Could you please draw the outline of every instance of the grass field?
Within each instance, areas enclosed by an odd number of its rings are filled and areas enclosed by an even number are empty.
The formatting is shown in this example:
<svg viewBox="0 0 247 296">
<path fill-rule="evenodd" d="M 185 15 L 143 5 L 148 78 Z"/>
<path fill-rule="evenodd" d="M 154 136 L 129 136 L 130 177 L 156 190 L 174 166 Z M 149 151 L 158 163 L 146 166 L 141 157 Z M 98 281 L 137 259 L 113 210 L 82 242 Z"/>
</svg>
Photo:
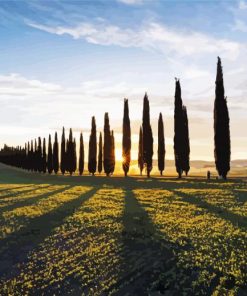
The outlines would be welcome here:
<svg viewBox="0 0 247 296">
<path fill-rule="evenodd" d="M 52 176 L 30 173 L 0 165 L 0 283 L 0 295 L 226 295 L 247 295 L 247 231 L 247 188 L 245 180 L 234 178 L 227 181 L 190 178 L 179 180 L 174 178 L 104 177 Z"/>
</svg>

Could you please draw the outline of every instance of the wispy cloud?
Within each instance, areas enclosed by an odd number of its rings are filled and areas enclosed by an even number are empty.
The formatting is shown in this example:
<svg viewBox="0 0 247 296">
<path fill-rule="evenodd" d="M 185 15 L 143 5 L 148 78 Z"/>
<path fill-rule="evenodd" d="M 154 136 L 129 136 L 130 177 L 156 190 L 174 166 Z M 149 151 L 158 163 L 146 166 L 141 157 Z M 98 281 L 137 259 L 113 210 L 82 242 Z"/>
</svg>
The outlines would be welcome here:
<svg viewBox="0 0 247 296">
<path fill-rule="evenodd" d="M 232 30 L 235 31 L 240 31 L 245 33 L 246 31 L 247 33 L 247 24 L 243 21 L 239 19 L 237 19 L 236 21 L 235 19 L 235 23 L 232 27 Z"/>
<path fill-rule="evenodd" d="M 245 1 L 241 0 L 239 3 L 239 9 L 242 10 L 246 10 L 247 8 L 247 3 Z"/>
<path fill-rule="evenodd" d="M 180 56 L 185 56 L 205 54 L 209 54 L 220 55 L 231 60 L 236 59 L 239 53 L 241 45 L 239 43 L 225 39 L 217 39 L 211 36 L 197 32 L 180 31 L 169 28 L 165 25 L 154 22 L 136 30 L 127 28 L 122 28 L 118 26 L 105 24 L 104 26 L 91 23 L 82 23 L 74 27 L 56 26 L 51 26 L 29 22 L 28 25 L 34 28 L 50 33 L 58 35 L 62 35 L 66 34 L 75 39 L 84 39 L 89 43 L 107 46 L 114 45 L 124 47 L 132 47 L 155 50 L 164 53 L 174 52 Z"/>
<path fill-rule="evenodd" d="M 129 5 L 136 5 L 144 3 L 143 2 L 143 0 L 117 0 L 117 2 L 119 2 Z"/>
</svg>

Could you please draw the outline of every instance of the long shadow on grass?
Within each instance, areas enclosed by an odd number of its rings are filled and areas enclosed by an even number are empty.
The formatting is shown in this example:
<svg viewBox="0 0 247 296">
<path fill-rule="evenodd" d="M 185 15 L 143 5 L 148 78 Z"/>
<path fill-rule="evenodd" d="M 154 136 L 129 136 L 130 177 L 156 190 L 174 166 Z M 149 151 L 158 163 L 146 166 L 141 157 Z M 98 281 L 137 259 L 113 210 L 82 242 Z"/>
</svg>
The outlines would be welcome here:
<svg viewBox="0 0 247 296">
<path fill-rule="evenodd" d="M 39 195 L 32 196 L 29 198 L 25 198 L 22 200 L 14 202 L 12 205 L 7 205 L 3 207 L 0 208 L 0 213 L 11 211 L 17 208 L 25 206 L 29 206 L 36 202 L 40 201 L 40 200 L 52 195 L 62 192 L 67 189 L 73 186 L 66 186 L 60 185 L 63 187 L 55 190 L 50 189 L 52 190 L 50 192 L 46 192 Z M 40 188 L 40 187 L 35 189 L 34 191 L 44 189 L 46 189 L 53 186 L 51 185 L 47 185 Z"/>
<path fill-rule="evenodd" d="M 20 189 L 32 186 L 32 184 L 26 184 L 28 185 L 23 185 L 15 187 L 3 188 L 0 189 L 0 193 L 6 191 L 8 192 L 12 190 Z M 1 195 L 0 197 L 1 199 Z"/>
<path fill-rule="evenodd" d="M 28 188 L 22 191 L 20 191 L 13 193 L 12 192 L 5 194 L 7 195 L 0 196 L 0 202 L 2 198 L 3 199 L 10 197 L 16 197 L 20 195 L 34 191 L 38 189 L 40 189 L 40 187 L 35 187 L 31 189 Z M 38 186 L 40 185 L 35 185 Z"/>
<path fill-rule="evenodd" d="M 58 227 L 64 223 L 64 219 L 69 216 L 73 214 L 76 209 L 83 203 L 89 199 L 90 197 L 94 195 L 98 188 L 94 187 L 94 188 L 80 195 L 76 198 L 70 201 L 66 202 L 59 207 L 39 217 L 33 218 L 29 221 L 27 225 L 11 235 L 4 239 L 0 241 L 0 257 L 3 262 L 9 262 L 5 269 L 0 269 L 0 277 L 9 278 L 7 277 L 11 275 L 15 275 L 19 272 L 15 264 L 26 262 L 28 253 L 34 249 L 52 233 L 56 227 Z M 1 261 L 0 264 L 1 267 Z"/>
<path fill-rule="evenodd" d="M 221 208 L 217 206 L 208 203 L 200 197 L 195 197 L 189 194 L 182 192 L 178 190 L 171 191 L 171 192 L 182 198 L 183 201 L 193 204 L 207 210 L 207 211 L 212 213 L 219 217 L 228 221 L 234 225 L 234 226 L 242 228 L 246 231 L 247 223 L 247 218 L 229 211 L 229 210 Z"/>
<path fill-rule="evenodd" d="M 158 293 L 168 293 L 181 292 L 175 287 L 176 281 L 176 277 L 172 278 L 177 267 L 177 261 L 176 254 L 183 249 L 188 249 L 192 248 L 189 244 L 183 247 L 166 239 L 164 234 L 161 233 L 154 224 L 142 206 L 135 197 L 131 190 L 126 190 L 125 205 L 123 216 L 123 223 L 124 229 L 122 233 L 122 240 L 121 263 L 119 275 L 119 280 L 110 289 L 114 291 L 113 295 L 138 295 L 143 296 L 147 295 L 150 291 Z M 180 271 L 182 271 L 186 274 L 190 274 L 190 271 L 180 267 Z M 180 294 L 171 294 L 175 296 Z M 170 275 L 167 274 L 171 271 Z"/>
</svg>

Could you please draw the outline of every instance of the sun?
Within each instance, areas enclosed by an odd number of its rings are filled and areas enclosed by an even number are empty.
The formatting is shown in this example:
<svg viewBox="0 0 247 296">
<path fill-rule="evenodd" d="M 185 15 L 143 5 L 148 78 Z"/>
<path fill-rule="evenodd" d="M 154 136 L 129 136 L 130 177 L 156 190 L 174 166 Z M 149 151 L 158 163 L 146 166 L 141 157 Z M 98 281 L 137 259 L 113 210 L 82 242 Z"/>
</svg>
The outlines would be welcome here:
<svg viewBox="0 0 247 296">
<path fill-rule="evenodd" d="M 122 152 L 122 150 L 120 149 L 116 149 L 115 152 L 115 156 L 117 161 L 123 161 Z"/>
</svg>

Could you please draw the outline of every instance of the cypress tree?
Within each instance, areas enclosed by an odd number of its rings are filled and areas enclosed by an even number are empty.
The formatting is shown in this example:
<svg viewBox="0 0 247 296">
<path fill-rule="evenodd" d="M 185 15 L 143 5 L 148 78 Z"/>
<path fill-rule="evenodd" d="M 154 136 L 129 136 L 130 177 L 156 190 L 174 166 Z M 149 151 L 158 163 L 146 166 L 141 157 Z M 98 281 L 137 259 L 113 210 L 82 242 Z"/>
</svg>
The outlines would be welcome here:
<svg viewBox="0 0 247 296">
<path fill-rule="evenodd" d="M 164 132 L 164 128 L 162 115 L 160 112 L 159 116 L 158 125 L 158 168 L 160 172 L 161 177 L 163 172 L 163 171 L 165 167 L 165 145 Z"/>
<path fill-rule="evenodd" d="M 32 172 L 34 169 L 34 153 L 33 144 L 33 140 L 31 140 L 31 145 L 30 160 L 30 168 Z"/>
<path fill-rule="evenodd" d="M 70 127 L 69 138 L 67 148 L 66 159 L 67 165 L 67 169 L 71 176 L 74 171 L 74 161 L 75 155 L 74 144 L 72 130 Z"/>
<path fill-rule="evenodd" d="M 39 172 L 42 172 L 42 148 L 41 139 L 42 138 L 38 137 L 38 141 L 37 154 L 37 161 L 38 163 L 37 168 Z"/>
<path fill-rule="evenodd" d="M 65 130 L 63 126 L 63 128 L 61 140 L 61 157 L 60 166 L 62 174 L 64 175 L 66 168 L 66 163 L 65 165 L 66 159 L 66 147 L 65 134 Z"/>
<path fill-rule="evenodd" d="M 56 175 L 59 169 L 59 156 L 58 158 L 59 152 L 58 143 L 57 132 L 55 132 L 55 138 L 53 146 L 53 169 Z"/>
<path fill-rule="evenodd" d="M 130 124 L 129 113 L 128 100 L 126 99 L 124 99 L 124 108 L 123 125 L 123 129 L 122 148 L 122 165 L 124 172 L 124 173 L 126 177 L 129 170 L 129 169 L 131 157 L 131 152 L 130 154 L 131 148 L 131 131 Z"/>
<path fill-rule="evenodd" d="M 230 139 L 229 114 L 227 104 L 227 99 L 225 96 L 222 67 L 221 63 L 221 59 L 218 57 L 217 69 L 215 94 L 214 111 L 214 145 L 215 143 L 214 152 L 216 168 L 218 172 L 219 176 L 222 176 L 225 180 L 230 169 L 230 158 L 231 154 Z"/>
<path fill-rule="evenodd" d="M 111 165 L 110 170 L 110 172 L 112 175 L 115 169 L 115 146 L 114 133 L 112 129 L 111 136 L 111 154 L 110 167 Z"/>
<path fill-rule="evenodd" d="M 183 170 L 183 155 L 184 135 L 183 137 L 184 131 L 184 127 L 183 118 L 184 120 L 183 111 L 183 107 L 181 95 L 181 89 L 179 80 L 176 79 L 175 98 L 174 122 L 174 146 L 175 162 L 176 170 L 178 174 L 179 178 L 181 178 Z"/>
<path fill-rule="evenodd" d="M 88 171 L 93 175 L 95 174 L 97 165 L 97 159 L 96 161 L 97 155 L 97 142 L 96 127 L 95 118 L 93 115 L 92 119 L 91 132 L 89 141 L 89 145 L 88 162 Z"/>
<path fill-rule="evenodd" d="M 52 150 L 51 135 L 49 135 L 48 150 L 47 165 L 47 169 L 49 174 L 51 174 L 53 170 L 53 155 Z"/>
<path fill-rule="evenodd" d="M 27 152 L 28 150 L 27 155 L 27 169 L 30 170 L 31 168 L 31 152 L 30 147 L 30 143 L 28 140 Z"/>
<path fill-rule="evenodd" d="M 83 136 L 81 132 L 80 135 L 80 142 L 79 157 L 79 174 L 82 175 L 84 170 L 84 147 Z"/>
<path fill-rule="evenodd" d="M 42 161 L 42 169 L 43 173 L 46 173 L 47 162 L 46 149 L 46 141 L 44 137 L 43 139 L 43 146 Z"/>
<path fill-rule="evenodd" d="M 110 131 L 109 118 L 108 113 L 105 113 L 104 122 L 104 144 L 103 148 L 104 162 L 104 170 L 107 176 L 109 176 L 111 172 L 111 135 Z"/>
<path fill-rule="evenodd" d="M 38 168 L 38 156 L 37 145 L 37 141 L 35 138 L 34 151 L 34 171 L 37 172 Z"/>
<path fill-rule="evenodd" d="M 102 148 L 103 150 L 102 143 L 102 134 L 100 131 L 99 142 L 99 146 L 98 161 L 98 172 L 101 173 L 102 171 L 102 157 L 103 159 L 102 152 Z"/>
<path fill-rule="evenodd" d="M 152 169 L 152 165 L 153 147 L 153 138 L 152 131 L 150 123 L 150 113 L 149 102 L 148 97 L 146 92 L 145 94 L 143 104 L 143 119 L 142 123 L 143 137 L 143 161 L 147 171 L 147 177 L 150 177 L 150 173 Z"/>
<path fill-rule="evenodd" d="M 69 172 L 69 164 L 67 163 L 69 163 L 68 159 L 68 157 L 69 159 L 68 154 L 69 141 L 67 138 L 66 143 L 65 158 L 64 159 L 65 171 Z"/>
<path fill-rule="evenodd" d="M 140 175 L 142 175 L 143 167 L 144 169 L 143 156 L 143 138 L 142 127 L 140 127 L 139 136 L 138 154 L 138 166 L 140 170 Z"/>
<path fill-rule="evenodd" d="M 187 176 L 190 169 L 190 149 L 189 132 L 188 123 L 187 110 L 185 106 L 183 106 L 183 110 L 184 132 L 184 150 L 183 167 L 183 171 L 185 171 L 186 175 Z"/>
<path fill-rule="evenodd" d="M 73 162 L 73 168 L 72 166 L 73 172 L 76 172 L 77 166 L 77 160 L 76 145 L 76 140 L 74 137 L 73 146 L 73 154 L 72 158 Z"/>
</svg>

